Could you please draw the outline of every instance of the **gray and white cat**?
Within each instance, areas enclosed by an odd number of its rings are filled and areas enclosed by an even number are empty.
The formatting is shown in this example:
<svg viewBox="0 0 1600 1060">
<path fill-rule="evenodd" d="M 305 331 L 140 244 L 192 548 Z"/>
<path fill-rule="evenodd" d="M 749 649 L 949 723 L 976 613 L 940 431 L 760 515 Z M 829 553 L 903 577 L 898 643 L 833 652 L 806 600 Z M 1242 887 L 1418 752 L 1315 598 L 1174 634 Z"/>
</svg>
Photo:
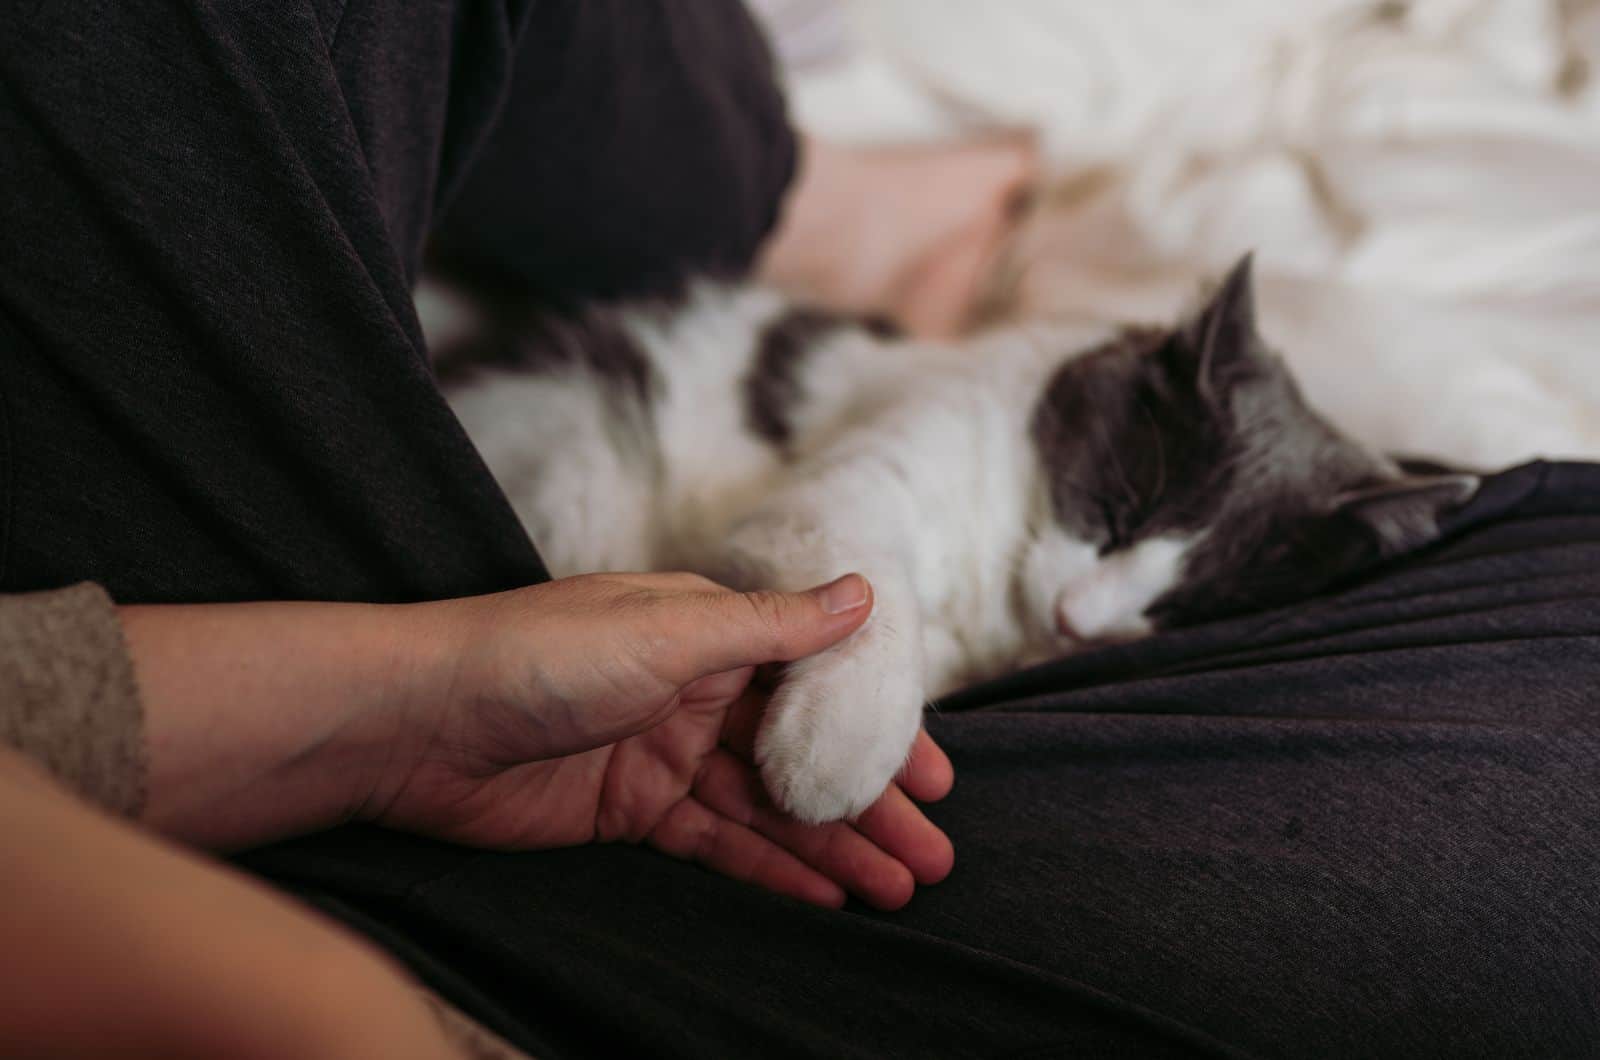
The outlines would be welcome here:
<svg viewBox="0 0 1600 1060">
<path fill-rule="evenodd" d="M 739 588 L 803 589 L 858 570 L 873 583 L 876 607 L 865 627 L 833 649 L 787 667 L 758 734 L 756 757 L 774 801 L 804 821 L 854 816 L 875 800 L 904 762 L 927 700 L 972 680 L 1077 649 L 1311 594 L 1367 562 L 1416 547 L 1437 537 L 1437 516 L 1475 492 L 1470 474 L 1418 478 L 1338 433 L 1304 403 L 1286 369 L 1256 333 L 1248 259 L 1175 328 L 1086 329 L 1067 326 L 1008 332 L 948 345 L 895 339 L 879 329 L 798 306 L 767 290 L 706 284 L 692 289 L 683 305 L 592 308 L 566 315 L 530 313 L 446 392 L 556 576 L 602 570 L 689 569 Z"/>
</svg>

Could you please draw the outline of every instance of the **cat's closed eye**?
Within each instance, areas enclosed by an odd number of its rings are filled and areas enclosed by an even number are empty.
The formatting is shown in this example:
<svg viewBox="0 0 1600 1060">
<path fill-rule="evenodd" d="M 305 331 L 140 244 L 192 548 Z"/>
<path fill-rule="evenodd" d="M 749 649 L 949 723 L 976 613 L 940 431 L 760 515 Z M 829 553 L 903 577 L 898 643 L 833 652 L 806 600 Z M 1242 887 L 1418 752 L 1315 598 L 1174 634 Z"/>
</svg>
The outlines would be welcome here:
<svg viewBox="0 0 1600 1060">
<path fill-rule="evenodd" d="M 1100 513 L 1107 537 L 1098 552 L 1102 557 L 1122 550 L 1131 545 L 1135 524 L 1135 515 L 1127 509 L 1111 501 L 1102 499 L 1099 503 Z"/>
</svg>

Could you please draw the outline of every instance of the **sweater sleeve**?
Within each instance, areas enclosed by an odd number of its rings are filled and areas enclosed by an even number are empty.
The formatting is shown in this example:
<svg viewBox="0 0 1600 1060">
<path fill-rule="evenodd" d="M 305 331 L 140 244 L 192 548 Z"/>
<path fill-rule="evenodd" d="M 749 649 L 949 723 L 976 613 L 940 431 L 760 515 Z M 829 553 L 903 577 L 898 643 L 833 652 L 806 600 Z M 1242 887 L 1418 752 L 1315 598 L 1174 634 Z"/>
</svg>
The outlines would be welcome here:
<svg viewBox="0 0 1600 1060">
<path fill-rule="evenodd" d="M 81 583 L 61 590 L 0 596 L 0 743 L 8 744 L 40 763 L 78 793 L 115 813 L 135 817 L 143 807 L 146 776 L 142 707 L 118 617 L 110 597 L 97 584 Z"/>
</svg>

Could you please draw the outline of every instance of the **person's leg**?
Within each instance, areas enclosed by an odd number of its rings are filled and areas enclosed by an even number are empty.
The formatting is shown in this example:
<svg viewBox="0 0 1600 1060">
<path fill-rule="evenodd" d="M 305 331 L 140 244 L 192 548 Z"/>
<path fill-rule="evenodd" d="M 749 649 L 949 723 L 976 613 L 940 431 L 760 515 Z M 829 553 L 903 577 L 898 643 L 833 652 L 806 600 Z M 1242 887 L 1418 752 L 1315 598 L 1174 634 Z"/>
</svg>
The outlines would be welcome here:
<svg viewBox="0 0 1600 1060">
<path fill-rule="evenodd" d="M 519 46 L 505 110 L 434 235 L 434 256 L 441 269 L 550 301 L 671 294 L 692 276 L 740 276 L 777 221 L 779 203 L 794 174 L 795 143 L 769 50 L 741 0 L 550 0 L 537 4 Z"/>
<path fill-rule="evenodd" d="M 884 316 L 918 335 L 951 335 L 965 323 L 1012 220 L 1016 200 L 1034 175 L 1034 152 L 1022 138 L 996 138 L 976 143 L 893 148 L 846 147 L 795 137 L 769 48 L 740 0 L 705 0 L 692 4 L 645 0 L 561 0 L 538 5 L 518 51 L 516 74 L 503 116 L 433 237 L 433 265 L 459 283 L 505 296 L 562 303 L 597 298 L 674 296 L 690 278 L 747 276 L 834 308 Z"/>
<path fill-rule="evenodd" d="M 949 894 L 918 909 L 919 927 L 965 943 L 1005 938 L 1008 953 L 1182 1019 L 1261 1056 L 1582 1057 L 1600 1040 L 1600 803 L 1600 465 L 1535 465 L 1494 477 L 1455 524 L 1459 536 L 1423 556 L 1328 598 L 1052 665 L 955 698 L 931 728 L 950 747 L 960 781 L 940 820 L 956 840 L 959 864 L 1005 866 L 952 875 Z M 1027 932 L 993 898 L 1050 892 L 1057 897 Z M 1010 807 L 1002 828 L 984 827 Z"/>
<path fill-rule="evenodd" d="M 407 288 L 436 193 L 453 179 L 493 114 L 515 31 L 518 5 L 417 5 L 394 0 L 348 5 L 307 0 L 268 4 L 34 4 L 0 1 L 0 188 L 0 443 L 0 590 L 44 589 L 93 578 L 122 602 L 289 598 L 395 600 L 505 588 L 545 576 L 525 533 L 433 384 Z"/>
<path fill-rule="evenodd" d="M 1058 1048 L 1068 1055 L 1152 1055 L 1581 1057 L 1600 1036 L 1600 873 L 1600 496 L 1600 466 L 1529 466 L 1491 479 L 1442 547 L 1343 592 L 1295 606 L 1064 660 L 952 697 L 928 723 L 957 764 L 956 792 L 931 812 L 957 845 L 955 873 L 895 915 L 811 910 L 630 848 L 588 849 L 537 855 L 468 854 L 369 832 L 342 840 L 385 874 L 347 859 L 324 838 L 303 841 L 286 878 L 389 944 L 422 975 L 516 1042 L 545 1056 L 730 1054 L 760 1046 L 799 1055 L 991 1055 Z M 265 851 L 257 864 L 281 871 L 283 851 Z"/>
<path fill-rule="evenodd" d="M 968 327 L 1035 174 L 1034 150 L 1024 138 L 997 137 L 960 144 L 894 147 L 847 147 L 810 139 L 803 140 L 798 180 L 787 198 L 781 225 L 763 248 L 757 271 L 758 278 L 790 293 L 836 309 L 886 317 L 911 334 L 935 338 L 956 335 Z"/>
</svg>

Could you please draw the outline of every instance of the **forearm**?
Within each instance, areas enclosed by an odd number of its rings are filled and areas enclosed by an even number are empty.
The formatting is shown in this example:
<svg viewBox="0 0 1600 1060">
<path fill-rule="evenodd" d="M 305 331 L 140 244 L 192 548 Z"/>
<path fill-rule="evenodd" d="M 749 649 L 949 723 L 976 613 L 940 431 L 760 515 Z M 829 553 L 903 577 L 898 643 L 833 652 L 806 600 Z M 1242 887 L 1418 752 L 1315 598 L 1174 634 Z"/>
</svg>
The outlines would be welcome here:
<svg viewBox="0 0 1600 1060">
<path fill-rule="evenodd" d="M 22 756 L 0 748 L 0 828 L 9 850 L 0 863 L 0 951 L 8 955 L 7 987 L 0 994 L 0 1055 L 53 1056 L 103 1055 L 180 1057 L 355 1056 L 455 1057 L 416 988 L 375 951 L 314 914 L 224 868 L 150 838 L 73 798 Z"/>
<path fill-rule="evenodd" d="M 143 821 L 162 832 L 210 848 L 238 848 L 336 824 L 355 816 L 394 756 L 406 753 L 399 733 L 420 697 L 436 694 L 447 683 L 452 654 L 440 622 L 450 605 L 394 606 L 283 602 L 215 605 L 131 606 L 118 608 L 144 706 L 148 769 Z"/>
</svg>

